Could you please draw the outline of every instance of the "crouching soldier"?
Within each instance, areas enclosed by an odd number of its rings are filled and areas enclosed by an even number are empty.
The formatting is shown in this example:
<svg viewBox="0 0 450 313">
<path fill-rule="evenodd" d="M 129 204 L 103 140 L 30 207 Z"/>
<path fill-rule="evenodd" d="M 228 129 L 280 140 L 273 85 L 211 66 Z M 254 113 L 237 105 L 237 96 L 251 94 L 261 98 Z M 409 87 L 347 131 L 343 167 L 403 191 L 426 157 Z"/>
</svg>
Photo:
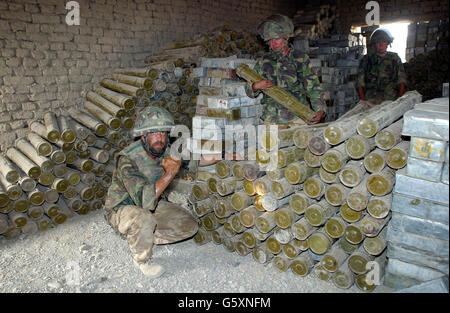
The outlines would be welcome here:
<svg viewBox="0 0 450 313">
<path fill-rule="evenodd" d="M 116 156 L 112 184 L 108 191 L 105 204 L 105 218 L 113 228 L 127 239 L 134 263 L 140 268 L 144 275 L 154 278 L 163 274 L 164 270 L 162 266 L 151 261 L 153 245 L 169 244 L 194 236 L 198 229 L 198 223 L 186 210 L 179 206 L 159 199 L 160 196 L 177 174 L 180 168 L 181 160 L 169 154 L 168 144 L 169 140 L 168 133 L 175 126 L 173 118 L 167 110 L 159 107 L 149 107 L 144 109 L 138 114 L 135 127 L 132 132 L 134 137 L 140 137 L 139 139 L 125 148 Z"/>
</svg>

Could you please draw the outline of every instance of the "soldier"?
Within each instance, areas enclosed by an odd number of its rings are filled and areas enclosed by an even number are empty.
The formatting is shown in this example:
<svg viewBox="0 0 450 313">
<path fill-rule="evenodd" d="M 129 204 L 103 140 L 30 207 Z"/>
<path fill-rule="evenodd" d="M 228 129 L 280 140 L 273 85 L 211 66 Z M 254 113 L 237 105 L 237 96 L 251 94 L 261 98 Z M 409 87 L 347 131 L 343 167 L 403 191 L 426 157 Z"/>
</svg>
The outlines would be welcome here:
<svg viewBox="0 0 450 313">
<path fill-rule="evenodd" d="M 403 95 L 405 91 L 406 77 L 404 68 L 400 58 L 396 53 L 387 51 L 387 47 L 392 43 L 394 39 L 388 30 L 384 29 L 377 29 L 370 35 L 370 45 L 374 44 L 376 48 L 376 53 L 369 53 L 364 56 L 359 65 L 358 80 L 358 85 L 357 89 L 361 100 L 367 101 L 371 104 L 376 105 L 386 100 L 394 100 Z"/>
<path fill-rule="evenodd" d="M 174 125 L 173 118 L 167 110 L 159 107 L 148 107 L 139 112 L 132 134 L 141 138 L 122 150 L 116 157 L 112 183 L 109 189 L 105 203 L 105 217 L 112 227 L 127 239 L 134 262 L 146 276 L 154 278 L 160 276 L 164 271 L 163 266 L 150 262 L 154 244 L 166 244 L 176 242 L 194 236 L 198 229 L 198 223 L 187 211 L 176 205 L 162 200 L 158 202 L 158 198 L 174 178 L 180 168 L 181 160 L 169 154 L 167 132 L 171 130 Z M 191 166 L 202 165 L 203 160 L 198 163 L 190 163 Z"/>
<path fill-rule="evenodd" d="M 279 86 L 297 97 L 303 104 L 308 105 L 307 97 L 309 97 L 312 109 L 317 113 L 308 123 L 313 124 L 320 122 L 325 113 L 325 105 L 322 96 L 322 90 L 317 76 L 312 69 L 308 55 L 294 50 L 291 44 L 288 43 L 289 38 L 293 36 L 294 27 L 292 22 L 287 16 L 276 14 L 263 21 L 257 28 L 259 34 L 270 45 L 270 52 L 257 62 L 254 68 L 255 71 L 268 79 L 248 85 L 247 94 L 251 97 L 255 97 L 263 90 L 269 89 L 275 85 Z M 303 124 L 305 123 L 292 112 L 271 98 L 266 96 L 262 99 L 263 111 L 261 118 L 267 123 L 278 124 Z"/>
</svg>

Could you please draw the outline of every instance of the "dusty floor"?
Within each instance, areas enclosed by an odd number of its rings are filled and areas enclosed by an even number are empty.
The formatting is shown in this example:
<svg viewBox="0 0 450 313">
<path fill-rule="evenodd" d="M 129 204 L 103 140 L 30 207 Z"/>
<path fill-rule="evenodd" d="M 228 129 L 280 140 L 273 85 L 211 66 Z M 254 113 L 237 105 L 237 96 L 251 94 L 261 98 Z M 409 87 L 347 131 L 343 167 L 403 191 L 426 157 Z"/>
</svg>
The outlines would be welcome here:
<svg viewBox="0 0 450 313">
<path fill-rule="evenodd" d="M 245 292 L 254 293 L 264 292 L 283 293 L 288 292 L 317 293 L 344 292 L 357 293 L 361 292 L 355 285 L 347 290 L 338 289 L 330 282 L 321 281 L 312 275 L 302 278 L 290 272 L 280 273 L 271 264 L 261 265 L 255 262 L 250 254 L 244 257 L 228 252 L 221 246 L 216 246 L 211 242 L 200 247 L 190 240 L 171 245 L 157 246 L 154 252 L 155 261 L 166 267 L 166 273 L 160 278 L 153 280 L 146 278 L 133 263 L 128 248 L 127 242 L 116 234 L 103 218 L 103 211 L 95 211 L 86 216 L 75 216 L 62 225 L 45 232 L 39 232 L 33 235 L 12 240 L 0 238 L 0 292 L 59 292 L 79 292 L 88 293 L 119 292 L 170 293 L 174 292 L 199 293 Z M 392 290 L 384 286 L 379 286 L 374 292 L 388 292 Z"/>
</svg>

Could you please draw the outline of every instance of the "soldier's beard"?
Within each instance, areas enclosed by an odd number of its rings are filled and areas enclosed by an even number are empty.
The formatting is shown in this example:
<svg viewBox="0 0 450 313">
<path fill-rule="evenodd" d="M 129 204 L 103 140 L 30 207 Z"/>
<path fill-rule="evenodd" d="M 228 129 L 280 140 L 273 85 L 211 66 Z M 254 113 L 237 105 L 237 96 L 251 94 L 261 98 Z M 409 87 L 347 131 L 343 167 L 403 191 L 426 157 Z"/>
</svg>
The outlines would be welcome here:
<svg viewBox="0 0 450 313">
<path fill-rule="evenodd" d="M 166 144 L 164 144 L 161 142 L 157 142 L 150 146 L 148 148 L 149 152 L 156 157 L 159 157 L 163 155 L 165 151 L 166 148 Z M 155 145 L 159 143 L 160 144 L 160 148 L 154 148 Z"/>
</svg>

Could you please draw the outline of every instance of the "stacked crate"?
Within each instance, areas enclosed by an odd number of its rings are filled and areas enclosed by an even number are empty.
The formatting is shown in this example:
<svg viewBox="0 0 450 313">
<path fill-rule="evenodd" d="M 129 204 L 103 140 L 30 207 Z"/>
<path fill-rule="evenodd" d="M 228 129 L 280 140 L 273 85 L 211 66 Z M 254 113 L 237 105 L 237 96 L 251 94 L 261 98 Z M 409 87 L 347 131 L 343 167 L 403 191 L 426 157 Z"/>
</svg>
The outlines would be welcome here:
<svg viewBox="0 0 450 313">
<path fill-rule="evenodd" d="M 428 22 L 412 23 L 408 25 L 408 32 L 406 54 L 405 56 L 407 61 L 420 54 L 427 54 L 432 51 L 441 48 L 444 44 L 448 49 L 448 18 L 445 20 L 437 20 Z"/>
<path fill-rule="evenodd" d="M 248 59 L 240 59 L 235 56 L 225 58 L 201 58 L 199 67 L 193 69 L 193 77 L 199 80 L 199 94 L 197 97 L 196 113 L 192 121 L 192 129 L 193 133 L 192 150 L 195 153 L 211 154 L 222 153 L 224 147 L 222 147 L 222 140 L 224 140 L 225 145 L 234 138 L 227 138 L 226 128 L 232 130 L 247 125 L 251 125 L 255 126 L 259 124 L 259 117 L 261 113 L 260 97 L 256 98 L 249 98 L 246 93 L 246 83 L 239 80 L 236 74 L 236 69 L 238 65 L 244 63 L 252 67 L 255 65 L 256 61 Z M 212 149 L 205 149 L 203 142 L 207 140 Z M 236 138 L 235 142 L 243 142 L 245 138 Z"/>
<path fill-rule="evenodd" d="M 449 111 L 449 97 L 430 100 L 416 105 L 414 109 L 405 113 L 402 134 L 411 137 L 409 154 L 406 168 L 397 172 L 392 205 L 392 218 L 387 232 L 389 262 L 386 269 L 385 284 L 390 287 L 397 289 L 407 288 L 428 281 L 434 280 L 448 274 L 449 256 L 449 202 L 448 169 Z"/>
<path fill-rule="evenodd" d="M 359 63 L 364 54 L 364 47 L 361 43 L 359 38 L 351 33 L 344 35 L 333 35 L 330 37 L 317 40 L 317 47 L 309 47 L 309 55 L 311 59 L 311 64 L 313 69 L 317 74 L 321 83 L 321 87 L 325 92 L 327 100 L 327 115 L 326 120 L 327 122 L 336 120 L 351 108 L 360 100 L 356 90 L 356 86 Z"/>
<path fill-rule="evenodd" d="M 223 155 L 223 152 L 228 153 L 238 152 L 247 148 L 249 138 L 244 136 L 243 132 L 245 125 L 255 126 L 259 124 L 259 117 L 261 113 L 260 97 L 253 99 L 248 97 L 246 93 L 246 83 L 239 80 L 236 75 L 236 69 L 238 65 L 244 63 L 253 68 L 256 62 L 248 59 L 241 59 L 234 56 L 226 58 L 200 58 L 200 67 L 193 69 L 192 77 L 199 79 L 199 94 L 197 98 L 196 114 L 192 122 L 192 138 L 190 146 L 193 156 L 199 158 L 201 154 L 205 158 L 212 155 Z M 230 174 L 225 166 L 232 161 L 225 161 L 222 167 L 224 169 L 216 174 L 216 166 L 205 166 L 198 169 L 195 183 L 192 187 L 191 201 L 195 213 L 199 219 L 201 225 L 200 230 L 194 239 L 197 243 L 205 243 L 212 240 L 211 234 L 218 224 L 220 219 L 221 224 L 225 223 L 226 219 L 230 214 L 228 195 L 233 192 L 226 190 L 217 191 L 216 184 L 220 179 L 226 179 Z M 215 202 L 222 202 L 221 206 L 216 209 Z M 217 196 L 211 196 L 212 192 Z"/>
</svg>

